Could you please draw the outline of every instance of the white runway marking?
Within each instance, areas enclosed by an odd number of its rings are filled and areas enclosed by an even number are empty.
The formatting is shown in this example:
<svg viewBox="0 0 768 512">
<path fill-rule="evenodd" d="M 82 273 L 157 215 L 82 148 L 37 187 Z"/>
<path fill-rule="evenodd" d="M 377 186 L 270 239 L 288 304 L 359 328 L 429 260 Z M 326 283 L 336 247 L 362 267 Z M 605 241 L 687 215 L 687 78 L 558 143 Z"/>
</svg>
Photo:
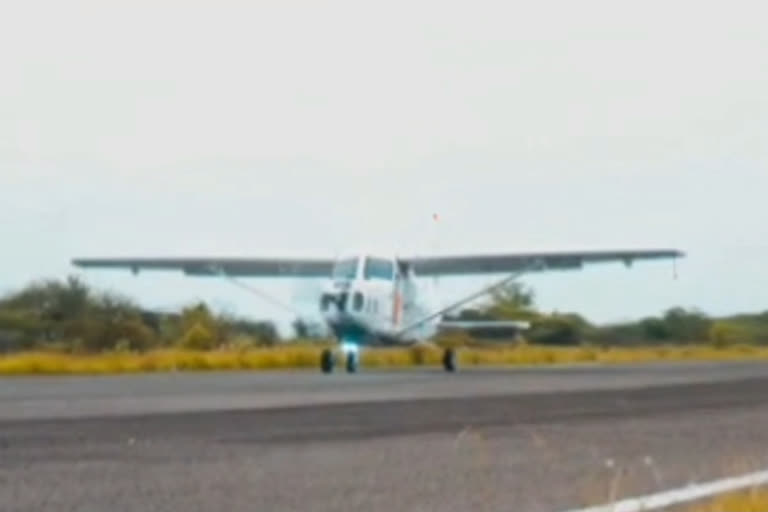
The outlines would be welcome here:
<svg viewBox="0 0 768 512">
<path fill-rule="evenodd" d="M 580 509 L 573 509 L 563 512 L 645 512 L 709 497 L 750 487 L 768 484 L 768 470 L 737 476 L 700 484 L 694 484 L 649 495 L 625 499 L 613 503 Z"/>
</svg>

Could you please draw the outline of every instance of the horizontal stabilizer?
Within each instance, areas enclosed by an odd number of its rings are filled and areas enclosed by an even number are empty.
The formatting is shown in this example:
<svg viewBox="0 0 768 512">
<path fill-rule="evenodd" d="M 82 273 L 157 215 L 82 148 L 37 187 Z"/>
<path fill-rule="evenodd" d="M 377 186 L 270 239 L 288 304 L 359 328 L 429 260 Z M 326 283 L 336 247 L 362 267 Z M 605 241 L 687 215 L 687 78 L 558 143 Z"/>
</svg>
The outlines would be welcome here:
<svg viewBox="0 0 768 512">
<path fill-rule="evenodd" d="M 438 324 L 438 328 L 443 329 L 491 329 L 495 328 L 502 329 L 513 329 L 526 330 L 530 328 L 530 323 L 523 321 L 443 321 Z"/>
</svg>

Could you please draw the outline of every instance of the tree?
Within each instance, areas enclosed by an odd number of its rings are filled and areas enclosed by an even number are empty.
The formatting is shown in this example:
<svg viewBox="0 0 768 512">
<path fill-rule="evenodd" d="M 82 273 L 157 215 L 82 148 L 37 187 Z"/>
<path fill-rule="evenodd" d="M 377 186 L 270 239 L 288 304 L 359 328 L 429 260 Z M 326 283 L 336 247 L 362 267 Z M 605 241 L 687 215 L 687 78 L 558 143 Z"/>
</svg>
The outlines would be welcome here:
<svg viewBox="0 0 768 512">
<path fill-rule="evenodd" d="M 513 282 L 497 288 L 496 288 L 489 293 L 489 299 L 484 306 L 478 307 L 478 311 L 484 315 L 494 319 L 529 320 L 535 319 L 538 315 L 534 308 L 534 300 L 535 296 L 533 290 L 525 287 L 524 285 L 518 282 Z"/>
<path fill-rule="evenodd" d="M 670 332 L 667 323 L 662 319 L 654 317 L 642 319 L 639 323 L 641 330 L 643 339 L 659 341 L 670 339 Z"/>
<path fill-rule="evenodd" d="M 40 348 L 62 348 L 73 350 L 97 351 L 118 349 L 125 350 L 146 350 L 157 346 L 178 344 L 204 348 L 218 347 L 236 336 L 247 337 L 259 344 L 273 344 L 278 337 L 277 328 L 270 322 L 258 322 L 223 314 L 215 315 L 204 302 L 195 303 L 174 314 L 142 311 L 132 300 L 116 293 L 95 291 L 74 276 L 63 280 L 44 280 L 33 282 L 25 288 L 0 299 L 0 351 Z"/>
<path fill-rule="evenodd" d="M 535 292 L 519 282 L 514 282 L 495 289 L 489 293 L 489 301 L 477 308 L 462 311 L 459 318 L 463 320 L 516 320 L 527 321 L 531 323 L 531 328 L 523 334 L 525 338 L 535 343 L 570 345 L 580 343 L 591 329 L 590 324 L 580 315 L 573 313 L 557 313 L 547 314 L 539 312 L 535 307 Z M 495 332 L 485 331 L 487 337 L 509 337 L 510 333 L 500 329 L 494 329 Z"/>
<path fill-rule="evenodd" d="M 668 310 L 664 315 L 663 319 L 667 334 L 669 340 L 676 342 L 702 342 L 707 339 L 712 322 L 707 316 L 698 311 L 688 311 L 680 307 L 676 307 Z"/>
<path fill-rule="evenodd" d="M 64 336 L 66 332 L 71 331 L 72 323 L 76 322 L 86 315 L 92 300 L 88 287 L 77 278 L 70 276 L 64 283 L 54 280 L 37 281 L 20 291 L 5 298 L 0 305 L 6 311 L 23 312 L 29 318 L 34 318 L 34 328 L 28 330 L 27 335 L 52 340 Z"/>
<path fill-rule="evenodd" d="M 216 340 L 213 334 L 206 327 L 199 323 L 195 323 L 189 328 L 181 339 L 179 344 L 183 348 L 194 350 L 209 350 L 215 347 L 216 343 Z"/>
<path fill-rule="evenodd" d="M 743 326 L 724 321 L 719 321 L 712 324 L 709 330 L 709 340 L 712 345 L 716 347 L 723 347 L 741 344 L 751 344 L 755 341 L 748 329 Z"/>
<path fill-rule="evenodd" d="M 586 329 L 585 324 L 573 315 L 565 315 L 553 314 L 540 317 L 532 326 L 526 337 L 531 341 L 538 344 L 557 345 L 575 345 L 582 342 L 584 333 Z"/>
<path fill-rule="evenodd" d="M 292 327 L 294 332 L 294 336 L 299 339 L 304 339 L 308 338 L 309 334 L 309 329 L 306 323 L 300 318 L 296 318 L 292 323 Z"/>
<path fill-rule="evenodd" d="M 185 338 L 193 329 L 199 332 L 205 331 L 210 339 L 210 343 L 217 345 L 224 341 L 225 333 L 226 329 L 221 329 L 219 324 L 207 305 L 203 302 L 198 302 L 187 307 L 183 308 L 178 319 L 180 331 Z"/>
</svg>

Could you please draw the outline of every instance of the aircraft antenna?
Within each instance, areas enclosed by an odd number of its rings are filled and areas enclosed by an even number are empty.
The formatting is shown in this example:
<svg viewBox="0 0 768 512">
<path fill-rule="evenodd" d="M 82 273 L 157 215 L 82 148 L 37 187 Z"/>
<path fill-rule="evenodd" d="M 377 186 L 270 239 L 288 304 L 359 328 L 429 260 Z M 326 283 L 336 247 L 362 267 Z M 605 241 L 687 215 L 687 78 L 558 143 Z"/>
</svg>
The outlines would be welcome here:
<svg viewBox="0 0 768 512">
<path fill-rule="evenodd" d="M 438 213 L 432 213 L 433 225 L 433 234 L 434 236 L 433 241 L 433 245 L 432 250 L 436 252 L 439 248 L 439 231 L 438 224 L 440 220 L 440 217 Z"/>
<path fill-rule="evenodd" d="M 433 241 L 433 247 L 432 249 L 434 254 L 437 254 L 439 249 L 439 230 L 438 223 L 440 218 L 438 213 L 432 213 L 433 223 L 433 232 L 434 236 Z M 433 278 L 433 283 L 434 293 L 437 293 L 439 285 L 439 275 L 435 275 Z"/>
</svg>

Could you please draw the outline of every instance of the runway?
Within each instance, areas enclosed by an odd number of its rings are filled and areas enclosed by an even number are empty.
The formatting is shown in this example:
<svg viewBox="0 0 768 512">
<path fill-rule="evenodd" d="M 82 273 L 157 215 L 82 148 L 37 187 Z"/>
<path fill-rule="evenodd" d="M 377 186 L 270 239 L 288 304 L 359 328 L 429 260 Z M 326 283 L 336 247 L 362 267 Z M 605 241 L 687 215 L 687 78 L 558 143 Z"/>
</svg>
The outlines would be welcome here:
<svg viewBox="0 0 768 512">
<path fill-rule="evenodd" d="M 0 379 L 0 501 L 4 511 L 70 510 L 163 511 L 214 510 L 276 510 L 280 511 L 503 510 L 557 511 L 712 478 L 768 467 L 768 365 L 756 363 L 701 364 L 465 370 L 453 375 L 436 370 L 366 371 L 356 375 L 323 375 L 313 372 L 149 375 L 141 376 Z"/>
<path fill-rule="evenodd" d="M 584 365 L 506 368 L 464 368 L 456 374 L 446 374 L 439 368 L 412 369 L 396 371 L 363 369 L 361 373 L 324 375 L 317 371 L 173 373 L 100 377 L 22 377 L 0 378 L 0 419 L 71 417 L 244 409 L 390 400 L 411 400 L 431 398 L 451 398 L 626 388 L 729 380 L 768 376 L 768 364 L 745 362 L 733 363 L 659 363 L 643 365 Z"/>
</svg>

